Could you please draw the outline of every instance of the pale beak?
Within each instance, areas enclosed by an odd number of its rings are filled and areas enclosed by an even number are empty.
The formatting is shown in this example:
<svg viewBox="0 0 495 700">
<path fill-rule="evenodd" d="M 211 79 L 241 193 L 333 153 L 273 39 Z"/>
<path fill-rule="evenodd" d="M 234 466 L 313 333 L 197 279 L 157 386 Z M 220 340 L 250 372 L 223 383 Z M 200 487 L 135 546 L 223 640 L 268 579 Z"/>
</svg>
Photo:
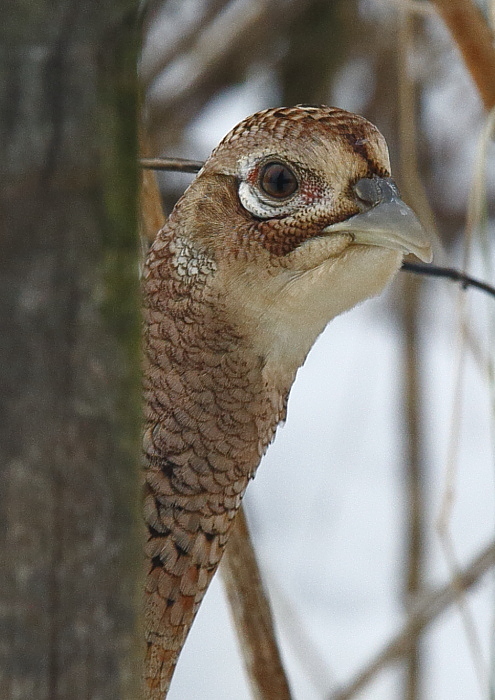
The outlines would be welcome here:
<svg viewBox="0 0 495 700">
<path fill-rule="evenodd" d="M 424 262 L 432 262 L 432 252 L 429 238 L 413 211 L 403 202 L 393 181 L 389 178 L 374 178 L 359 179 L 354 188 L 360 202 L 367 207 L 364 211 L 341 222 L 327 226 L 323 229 L 323 233 L 349 233 L 352 237 L 355 244 L 375 246 L 401 251 L 405 254 L 411 253 Z"/>
</svg>

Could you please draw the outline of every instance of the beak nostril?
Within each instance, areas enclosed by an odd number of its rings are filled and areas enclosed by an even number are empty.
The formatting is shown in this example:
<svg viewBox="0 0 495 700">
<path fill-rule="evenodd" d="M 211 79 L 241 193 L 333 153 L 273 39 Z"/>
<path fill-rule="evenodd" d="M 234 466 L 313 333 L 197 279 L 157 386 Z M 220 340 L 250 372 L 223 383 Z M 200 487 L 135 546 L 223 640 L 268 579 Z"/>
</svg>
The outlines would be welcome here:
<svg viewBox="0 0 495 700">
<path fill-rule="evenodd" d="M 389 202 L 399 197 L 398 189 L 394 182 L 391 178 L 385 178 L 374 177 L 370 178 L 363 178 L 357 181 L 354 186 L 354 191 L 360 200 L 372 207 L 382 202 Z"/>
<path fill-rule="evenodd" d="M 380 200 L 380 191 L 376 181 L 376 179 L 364 178 L 356 182 L 354 186 L 354 190 L 359 199 L 365 203 L 371 205 L 377 204 Z"/>
</svg>

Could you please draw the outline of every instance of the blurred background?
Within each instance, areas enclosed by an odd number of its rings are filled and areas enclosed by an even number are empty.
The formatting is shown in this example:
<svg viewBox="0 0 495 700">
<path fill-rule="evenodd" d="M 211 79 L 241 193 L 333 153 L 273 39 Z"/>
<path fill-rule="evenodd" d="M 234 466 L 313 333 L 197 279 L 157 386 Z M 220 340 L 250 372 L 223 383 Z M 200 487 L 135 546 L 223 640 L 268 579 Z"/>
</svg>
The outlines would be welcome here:
<svg viewBox="0 0 495 700">
<path fill-rule="evenodd" d="M 318 341 L 297 378 L 290 397 L 287 423 L 278 433 L 247 492 L 245 508 L 275 618 L 277 634 L 295 697 L 307 700 L 359 698 L 370 700 L 478 700 L 495 697 L 494 581 L 481 552 L 493 556 L 494 518 L 494 380 L 495 300 L 474 291 L 463 291 L 447 280 L 422 279 L 402 271 L 384 295 L 333 321 Z M 146 4 L 144 43 L 140 63 L 147 155 L 205 159 L 224 134 L 245 116 L 266 107 L 319 102 L 357 112 L 378 125 L 389 145 L 394 175 L 404 196 L 436 239 L 435 263 L 465 269 L 493 284 L 495 150 L 488 130 L 494 129 L 460 54 L 433 2 L 396 0 L 153 0 Z M 181 656 L 169 699 L 248 700 L 251 696 L 220 576 L 215 577 Z M 407 654 L 390 654 L 370 669 L 366 684 L 352 684 L 404 627 L 409 616 L 423 623 L 410 632 Z M 167 214 L 190 180 L 191 175 L 161 172 L 158 177 Z M 470 591 L 433 597 L 467 567 L 472 574 Z M 495 19 L 495 2 L 478 3 L 487 23 Z"/>
</svg>

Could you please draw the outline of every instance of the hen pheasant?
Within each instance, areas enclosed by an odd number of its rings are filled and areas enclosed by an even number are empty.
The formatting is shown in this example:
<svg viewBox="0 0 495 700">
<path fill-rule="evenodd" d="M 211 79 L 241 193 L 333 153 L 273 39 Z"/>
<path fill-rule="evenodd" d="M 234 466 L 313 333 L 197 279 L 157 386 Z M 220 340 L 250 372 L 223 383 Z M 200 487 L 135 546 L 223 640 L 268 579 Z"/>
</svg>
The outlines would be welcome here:
<svg viewBox="0 0 495 700">
<path fill-rule="evenodd" d="M 220 560 L 245 489 L 285 413 L 290 388 L 314 341 L 333 317 L 381 291 L 401 266 L 403 254 L 411 252 L 426 262 L 431 258 L 429 242 L 414 214 L 402 201 L 391 177 L 386 141 L 372 124 L 356 115 L 331 107 L 302 105 L 291 108 L 268 109 L 244 120 L 222 140 L 176 206 L 151 248 L 144 274 L 145 332 L 145 517 L 148 530 L 145 628 L 147 649 L 145 665 L 145 700 L 162 700 L 166 696 L 175 665 L 198 608 Z"/>
</svg>

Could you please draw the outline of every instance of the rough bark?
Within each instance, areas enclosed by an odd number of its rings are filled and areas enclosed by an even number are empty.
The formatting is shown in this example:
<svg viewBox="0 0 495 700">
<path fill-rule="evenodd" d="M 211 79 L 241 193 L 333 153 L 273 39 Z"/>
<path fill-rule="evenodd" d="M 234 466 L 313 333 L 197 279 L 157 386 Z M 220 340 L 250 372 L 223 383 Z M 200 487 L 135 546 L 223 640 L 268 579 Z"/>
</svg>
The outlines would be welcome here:
<svg viewBox="0 0 495 700">
<path fill-rule="evenodd" d="M 0 194 L 0 445 L 0 697 L 15 699 L 59 700 L 132 698 L 136 674 L 132 671 L 137 565 L 136 449 L 139 423 L 138 360 L 139 320 L 137 286 L 136 222 L 135 43 L 134 0 L 48 3 L 27 1 L 5 5 L 0 32 L 0 167 L 3 183 Z"/>
</svg>

